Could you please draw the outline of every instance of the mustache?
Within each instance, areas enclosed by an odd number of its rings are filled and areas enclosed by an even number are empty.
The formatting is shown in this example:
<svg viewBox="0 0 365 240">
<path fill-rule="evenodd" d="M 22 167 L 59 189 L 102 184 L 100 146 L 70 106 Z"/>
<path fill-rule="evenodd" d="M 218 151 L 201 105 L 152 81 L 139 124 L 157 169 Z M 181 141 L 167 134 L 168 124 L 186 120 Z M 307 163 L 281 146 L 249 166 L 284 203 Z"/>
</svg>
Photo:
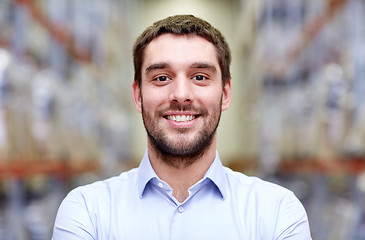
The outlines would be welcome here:
<svg viewBox="0 0 365 240">
<path fill-rule="evenodd" d="M 170 103 L 170 105 L 165 107 L 163 107 L 158 110 L 158 114 L 162 116 L 163 116 L 165 112 L 169 111 L 184 112 L 192 112 L 196 113 L 200 115 L 208 115 L 208 111 L 204 108 L 200 107 L 196 107 L 190 104 L 186 105 L 187 104 L 174 103 Z"/>
</svg>

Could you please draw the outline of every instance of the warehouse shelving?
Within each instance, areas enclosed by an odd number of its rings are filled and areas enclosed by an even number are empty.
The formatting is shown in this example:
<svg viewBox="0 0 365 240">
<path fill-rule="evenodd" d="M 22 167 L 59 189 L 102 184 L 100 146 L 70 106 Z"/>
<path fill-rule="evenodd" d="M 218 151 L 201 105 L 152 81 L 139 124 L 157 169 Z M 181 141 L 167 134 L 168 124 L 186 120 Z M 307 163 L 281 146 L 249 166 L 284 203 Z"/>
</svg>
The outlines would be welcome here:
<svg viewBox="0 0 365 240">
<path fill-rule="evenodd" d="M 88 161 L 58 161 L 47 159 L 42 160 L 38 159 L 38 160 L 30 162 L 25 161 L 21 160 L 12 160 L 7 163 L 0 163 L 0 178 L 7 178 L 12 176 L 18 178 L 22 178 L 46 174 L 46 175 L 57 176 L 65 178 L 68 178 L 82 174 L 92 172 L 101 174 L 101 167 L 99 162 L 95 161 L 86 160 Z"/>
<path fill-rule="evenodd" d="M 129 115 L 129 102 L 125 100 L 130 91 L 128 83 L 120 82 L 123 78 L 127 79 L 131 74 L 129 58 L 123 53 L 130 50 L 133 30 L 129 22 L 134 19 L 134 0 L 117 1 L 109 0 L 103 1 L 83 0 L 77 1 L 8 0 L 0 2 L 0 29 L 5 30 L 0 32 L 0 53 L 7 62 L 0 67 L 0 135 L 0 240 L 37 240 L 50 239 L 54 218 L 60 202 L 71 189 L 79 185 L 104 178 L 124 169 L 125 165 L 131 164 L 130 145 L 130 122 L 126 116 Z"/>
<path fill-rule="evenodd" d="M 363 231 L 365 211 L 363 205 L 365 193 L 364 188 L 365 181 L 364 114 L 365 109 L 363 72 L 365 68 L 363 53 L 365 9 L 365 2 L 361 0 L 337 0 L 319 1 L 289 0 L 242 1 L 243 16 L 239 25 L 243 64 L 241 75 L 247 76 L 241 87 L 242 105 L 242 135 L 248 135 L 246 142 L 256 141 L 255 154 L 246 161 L 237 160 L 233 165 L 237 169 L 250 172 L 254 171 L 265 178 L 275 181 L 293 190 L 303 202 L 308 212 L 314 239 L 361 239 L 365 236 Z"/>
<path fill-rule="evenodd" d="M 35 1 L 27 0 L 14 0 L 13 2 L 20 7 L 25 7 L 30 14 L 31 14 L 32 18 L 44 27 L 58 42 L 62 44 L 71 56 L 75 59 L 79 61 L 87 63 L 91 63 L 91 53 L 80 50 L 75 48 L 74 43 L 74 39 L 69 28 L 64 26 L 60 26 L 56 24 L 52 23 L 52 22 L 41 10 L 37 5 Z"/>
</svg>

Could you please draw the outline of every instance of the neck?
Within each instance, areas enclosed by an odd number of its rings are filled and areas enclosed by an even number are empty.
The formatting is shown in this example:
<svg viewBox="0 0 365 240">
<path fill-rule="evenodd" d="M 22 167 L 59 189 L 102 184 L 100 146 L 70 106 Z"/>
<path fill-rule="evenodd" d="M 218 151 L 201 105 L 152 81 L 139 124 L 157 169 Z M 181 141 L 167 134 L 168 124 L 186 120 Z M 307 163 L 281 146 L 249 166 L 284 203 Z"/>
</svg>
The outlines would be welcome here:
<svg viewBox="0 0 365 240">
<path fill-rule="evenodd" d="M 162 157 L 150 143 L 148 143 L 148 155 L 152 166 L 157 175 L 170 186 L 173 190 L 173 195 L 179 202 L 183 202 L 189 195 L 188 190 L 190 187 L 203 178 L 205 174 L 214 160 L 216 152 L 216 145 L 214 140 L 213 142 L 202 155 L 197 157 L 194 161 L 190 160 L 188 165 L 184 159 L 176 159 L 170 160 L 176 164 L 168 164 L 168 159 L 162 159 Z M 178 161 L 181 161 L 181 164 L 178 164 Z"/>
</svg>

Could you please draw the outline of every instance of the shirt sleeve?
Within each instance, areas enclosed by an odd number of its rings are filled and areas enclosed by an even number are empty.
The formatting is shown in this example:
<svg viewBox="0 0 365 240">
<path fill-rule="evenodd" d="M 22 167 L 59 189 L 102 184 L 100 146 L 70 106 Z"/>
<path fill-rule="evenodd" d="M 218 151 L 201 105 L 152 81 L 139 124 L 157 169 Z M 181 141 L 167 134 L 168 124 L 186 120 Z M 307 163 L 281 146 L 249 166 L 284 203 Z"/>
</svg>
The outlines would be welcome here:
<svg viewBox="0 0 365 240">
<path fill-rule="evenodd" d="M 75 190 L 70 192 L 62 202 L 58 210 L 56 218 L 54 227 L 52 240 L 91 240 L 97 240 L 96 236 L 95 229 L 92 222 L 88 212 L 87 207 L 83 198 L 82 194 Z"/>
<path fill-rule="evenodd" d="M 274 239 L 281 240 L 311 240 L 310 228 L 306 212 L 302 204 L 292 192 L 284 198 L 282 204 L 276 229 L 276 238 Z"/>
</svg>

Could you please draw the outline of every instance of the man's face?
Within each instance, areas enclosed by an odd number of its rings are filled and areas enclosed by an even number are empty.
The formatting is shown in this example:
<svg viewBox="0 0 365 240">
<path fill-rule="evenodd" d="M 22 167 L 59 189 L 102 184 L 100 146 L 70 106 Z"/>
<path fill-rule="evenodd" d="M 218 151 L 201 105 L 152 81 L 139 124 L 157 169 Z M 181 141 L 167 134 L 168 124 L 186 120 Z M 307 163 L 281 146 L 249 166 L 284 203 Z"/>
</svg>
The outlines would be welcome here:
<svg viewBox="0 0 365 240">
<path fill-rule="evenodd" d="M 146 48 L 144 54 L 144 61 L 141 70 L 142 79 L 140 89 L 134 82 L 133 89 L 133 98 L 138 111 L 142 113 L 143 121 L 149 137 L 149 143 L 162 154 L 180 157 L 196 156 L 200 154 L 215 141 L 215 132 L 219 122 L 221 111 L 227 109 L 230 103 L 231 91 L 230 80 L 223 88 L 222 84 L 221 73 L 214 45 L 203 38 L 191 35 L 180 36 L 171 34 L 164 34 L 153 40 Z"/>
</svg>

